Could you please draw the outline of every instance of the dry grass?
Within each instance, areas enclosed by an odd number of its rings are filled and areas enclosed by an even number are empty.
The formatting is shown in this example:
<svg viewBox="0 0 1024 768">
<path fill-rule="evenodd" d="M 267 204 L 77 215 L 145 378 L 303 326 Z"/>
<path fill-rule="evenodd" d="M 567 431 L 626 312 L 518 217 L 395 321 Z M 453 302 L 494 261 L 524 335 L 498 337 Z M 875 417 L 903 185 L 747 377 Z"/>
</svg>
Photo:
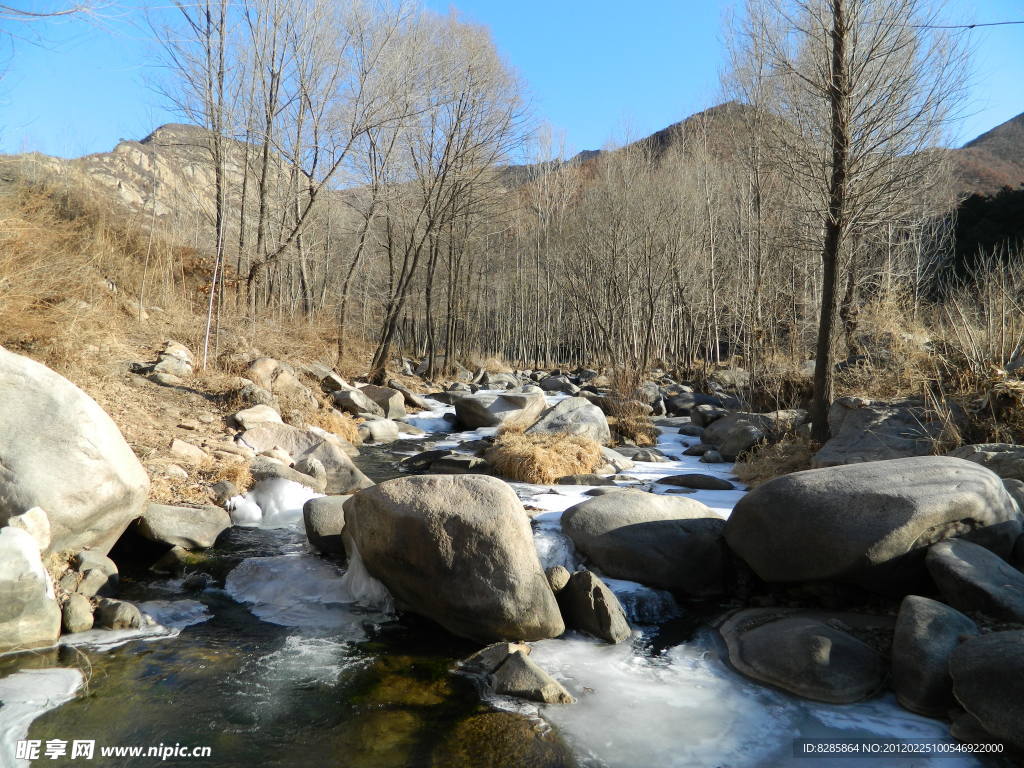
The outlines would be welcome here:
<svg viewBox="0 0 1024 768">
<path fill-rule="evenodd" d="M 177 504 L 208 505 L 212 503 L 209 488 L 217 482 L 226 481 L 231 483 L 237 488 L 239 493 L 244 493 L 252 487 L 254 480 L 247 462 L 231 463 L 225 462 L 202 468 L 190 468 L 188 478 L 183 478 L 160 473 L 151 474 L 150 492 L 149 496 L 152 501 L 159 503 L 173 505 Z"/>
<path fill-rule="evenodd" d="M 502 357 L 493 355 L 486 357 L 475 356 L 471 359 L 469 367 L 472 369 L 484 368 L 488 373 L 513 373 L 513 367 Z"/>
<path fill-rule="evenodd" d="M 358 431 L 359 420 L 349 414 L 342 413 L 328 406 L 310 414 L 307 418 L 307 423 L 335 434 L 354 445 L 361 443 L 361 437 Z"/>
<path fill-rule="evenodd" d="M 807 439 L 790 434 L 780 442 L 772 444 L 765 444 L 754 448 L 736 462 L 734 472 L 743 483 L 752 488 L 780 476 L 811 468 L 811 461 L 819 446 Z"/>
<path fill-rule="evenodd" d="M 553 484 L 558 478 L 568 475 L 592 473 L 604 464 L 600 444 L 585 437 L 561 435 L 526 434 L 510 428 L 500 433 L 493 446 L 486 453 L 486 461 L 503 477 L 517 481 L 538 484 Z"/>
<path fill-rule="evenodd" d="M 621 442 L 628 441 L 638 446 L 654 446 L 657 442 L 659 433 L 648 414 L 644 404 L 635 398 L 643 379 L 643 372 L 616 367 L 609 376 L 612 393 L 608 400 L 608 422 Z"/>
<path fill-rule="evenodd" d="M 621 403 L 617 401 L 610 409 L 613 414 L 608 419 L 610 426 L 618 437 L 620 443 L 626 441 L 638 446 L 652 446 L 656 444 L 659 436 L 659 431 L 650 418 L 641 409 L 643 405 L 635 401 Z"/>
</svg>

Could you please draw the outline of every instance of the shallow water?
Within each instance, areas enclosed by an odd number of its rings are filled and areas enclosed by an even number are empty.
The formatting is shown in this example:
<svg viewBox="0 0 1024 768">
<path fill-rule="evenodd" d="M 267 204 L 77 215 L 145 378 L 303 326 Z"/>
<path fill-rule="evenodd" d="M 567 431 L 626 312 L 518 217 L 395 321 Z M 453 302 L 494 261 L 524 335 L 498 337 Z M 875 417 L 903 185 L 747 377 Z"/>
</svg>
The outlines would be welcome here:
<svg viewBox="0 0 1024 768">
<path fill-rule="evenodd" d="M 748 682 L 725 665 L 715 634 L 705 628 L 721 607 L 678 604 L 669 593 L 609 578 L 635 629 L 632 641 L 612 647 L 575 634 L 534 644 L 534 658 L 578 698 L 576 705 L 539 707 L 501 698 L 482 701 L 474 682 L 451 672 L 455 662 L 478 648 L 412 616 L 397 619 L 373 594 L 373 580 L 353 567 L 349 573 L 309 552 L 301 527 L 301 503 L 310 493 L 282 482 L 249 495 L 265 515 L 261 527 L 231 528 L 199 568 L 213 575 L 213 586 L 189 593 L 181 580 L 125 571 L 123 596 L 140 604 L 159 624 L 137 633 L 94 632 L 57 651 L 0 659 L 0 768 L 13 764 L 13 743 L 28 730 L 32 739 L 93 739 L 101 745 L 209 745 L 212 758 L 165 760 L 165 765 L 251 766 L 566 766 L 757 766 L 829 764 L 793 758 L 792 739 L 852 737 L 946 738 L 947 725 L 902 711 L 890 697 L 845 707 L 818 705 Z M 560 529 L 560 513 L 584 499 L 588 487 L 512 485 L 534 515 L 535 540 L 543 565 L 579 566 L 580 558 Z M 623 473 L 655 492 L 670 491 L 658 478 L 691 470 L 731 478 L 732 465 L 705 465 L 681 454 L 690 439 L 664 429 L 659 447 L 675 461 L 639 464 Z M 365 446 L 356 461 L 377 482 L 399 476 L 399 456 L 384 446 Z M 744 491 L 690 493 L 725 518 Z M 493 429 L 426 437 L 444 448 L 491 433 Z M 438 404 L 415 421 L 426 429 L 448 428 L 442 415 L 452 409 Z M 883 764 L 961 766 L 982 764 L 967 758 Z M 136 765 L 138 758 L 97 758 L 98 765 Z M 841 759 L 835 765 L 856 766 L 857 760 Z M 78 761 L 40 761 L 36 764 L 73 764 Z"/>
</svg>

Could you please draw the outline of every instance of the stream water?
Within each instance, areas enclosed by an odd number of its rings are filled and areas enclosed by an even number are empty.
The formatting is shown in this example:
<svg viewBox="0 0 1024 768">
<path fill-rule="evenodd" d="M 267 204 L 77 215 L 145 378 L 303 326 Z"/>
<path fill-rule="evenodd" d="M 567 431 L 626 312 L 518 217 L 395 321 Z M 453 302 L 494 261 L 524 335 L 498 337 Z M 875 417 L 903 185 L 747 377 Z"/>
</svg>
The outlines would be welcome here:
<svg viewBox="0 0 1024 768">
<path fill-rule="evenodd" d="M 747 681 L 728 668 L 708 620 L 719 607 L 678 606 L 668 593 L 610 579 L 635 628 L 631 641 L 613 647 L 574 634 L 533 644 L 533 659 L 563 683 L 578 700 L 574 705 L 540 706 L 481 695 L 473 681 L 451 671 L 455 663 L 479 647 L 447 635 L 429 622 L 352 602 L 356 577 L 309 551 L 302 529 L 301 506 L 309 492 L 281 481 L 249 496 L 264 512 L 264 527 L 232 527 L 197 568 L 210 576 L 208 583 L 124 571 L 122 595 L 154 618 L 155 625 L 134 633 L 91 632 L 58 649 L 0 658 L 0 768 L 29 765 L 14 754 L 18 739 L 96 741 L 94 760 L 43 757 L 32 764 L 267 766 L 343 766 L 354 768 L 429 766 L 731 766 L 828 765 L 793 756 L 795 738 L 867 738 L 948 739 L 948 725 L 905 712 L 889 695 L 856 705 L 832 706 L 803 701 Z M 535 516 L 535 540 L 543 564 L 577 565 L 578 557 L 558 526 L 561 512 L 583 499 L 587 487 L 512 485 Z M 731 465 L 704 465 L 681 455 L 687 439 L 665 428 L 659 446 L 673 462 L 640 464 L 625 473 L 648 485 L 665 475 L 694 470 L 729 478 Z M 487 430 L 451 435 L 445 407 L 436 402 L 434 410 L 411 419 L 440 448 L 488 434 Z M 368 446 L 355 461 L 377 482 L 398 476 L 400 455 L 386 446 Z M 210 757 L 101 757 L 100 747 L 210 747 Z M 693 495 L 726 517 L 743 491 L 699 491 Z M 966 766 L 987 764 L 966 756 L 897 763 L 868 759 L 866 765 Z M 860 761 L 843 757 L 834 764 L 853 767 Z"/>
</svg>

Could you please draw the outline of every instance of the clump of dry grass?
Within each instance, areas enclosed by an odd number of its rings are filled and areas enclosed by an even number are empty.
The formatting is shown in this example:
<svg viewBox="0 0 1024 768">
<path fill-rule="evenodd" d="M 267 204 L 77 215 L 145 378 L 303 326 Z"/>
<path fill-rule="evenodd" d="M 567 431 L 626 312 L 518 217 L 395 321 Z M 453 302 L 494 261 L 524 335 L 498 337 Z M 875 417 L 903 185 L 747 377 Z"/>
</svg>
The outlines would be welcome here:
<svg viewBox="0 0 1024 768">
<path fill-rule="evenodd" d="M 501 476 L 517 481 L 538 484 L 552 484 L 560 477 L 594 472 L 605 463 L 599 443 L 584 437 L 555 434 L 529 434 L 510 428 L 499 434 L 494 444 L 487 452 L 485 457 L 488 462 Z"/>
<path fill-rule="evenodd" d="M 773 444 L 763 444 L 752 449 L 737 461 L 734 468 L 734 473 L 743 483 L 752 488 L 780 476 L 812 468 L 811 461 L 819 446 L 805 437 L 790 434 L 781 441 Z"/>
<path fill-rule="evenodd" d="M 609 424 L 621 442 L 627 441 L 638 446 L 652 446 L 656 444 L 659 436 L 658 430 L 648 415 L 644 412 L 642 404 L 637 401 L 621 401 L 615 400 L 610 408 Z"/>
<path fill-rule="evenodd" d="M 612 393 L 608 398 L 608 422 L 621 441 L 628 441 L 638 446 L 654 446 L 657 442 L 659 434 L 648 413 L 646 405 L 635 398 L 642 382 L 642 372 L 618 368 L 612 371 L 610 378 Z"/>
<path fill-rule="evenodd" d="M 339 436 L 352 444 L 357 445 L 361 442 L 361 437 L 358 431 L 359 420 L 349 414 L 342 413 L 332 407 L 324 407 L 308 415 L 305 419 L 309 425 L 318 427 Z"/>
<path fill-rule="evenodd" d="M 487 357 L 474 357 L 471 361 L 471 368 L 482 368 L 491 373 L 512 373 L 514 368 L 502 357 L 496 355 L 492 355 Z"/>
</svg>

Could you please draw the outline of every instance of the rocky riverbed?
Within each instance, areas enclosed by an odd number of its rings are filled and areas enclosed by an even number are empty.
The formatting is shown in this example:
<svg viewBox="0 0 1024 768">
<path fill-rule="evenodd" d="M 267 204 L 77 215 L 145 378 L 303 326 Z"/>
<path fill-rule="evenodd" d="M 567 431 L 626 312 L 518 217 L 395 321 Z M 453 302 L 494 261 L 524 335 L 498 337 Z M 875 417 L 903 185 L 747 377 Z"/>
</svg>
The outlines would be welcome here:
<svg viewBox="0 0 1024 768">
<path fill-rule="evenodd" d="M 408 613 L 399 618 L 366 587 L 369 579 L 311 553 L 303 529 L 302 504 L 316 493 L 288 480 L 268 479 L 243 499 L 262 515 L 226 532 L 187 578 L 156 577 L 145 571 L 122 573 L 122 597 L 133 601 L 154 623 L 141 629 L 65 636 L 60 648 L 0 660 L 0 733 L 8 765 L 18 739 L 94 739 L 98 745 L 186 744 L 211 746 L 210 765 L 318 765 L 339 761 L 351 766 L 476 765 L 511 759 L 518 765 L 708 765 L 763 766 L 807 763 L 793 754 L 794 739 L 857 738 L 927 739 L 950 744 L 947 724 L 909 713 L 889 694 L 856 704 L 832 705 L 807 701 L 742 678 L 725 662 L 726 650 L 709 623 L 730 606 L 724 596 L 680 606 L 670 592 L 623 579 L 606 579 L 629 618 L 629 640 L 613 646 L 576 632 L 533 643 L 531 658 L 569 690 L 574 704 L 538 704 L 482 692 L 475 681 L 452 670 L 480 645 L 450 637 Z M 735 483 L 729 463 L 708 465 L 682 453 L 694 439 L 680 434 L 679 419 L 662 425 L 657 449 L 669 460 L 635 463 L 616 484 L 699 501 L 726 519 L 744 490 L 691 490 L 657 482 L 666 477 L 695 473 Z M 533 539 L 542 564 L 576 570 L 582 558 L 562 529 L 562 514 L 608 486 L 511 484 L 532 516 Z M 407 420 L 426 435 L 403 434 L 398 452 L 385 446 L 365 448 L 355 463 L 377 483 L 400 475 L 399 462 L 427 442 L 443 449 L 490 436 L 495 428 L 453 433 L 452 406 L 428 400 L 429 409 Z M 915 765 L 982 765 L 980 758 L 924 758 Z"/>
</svg>

